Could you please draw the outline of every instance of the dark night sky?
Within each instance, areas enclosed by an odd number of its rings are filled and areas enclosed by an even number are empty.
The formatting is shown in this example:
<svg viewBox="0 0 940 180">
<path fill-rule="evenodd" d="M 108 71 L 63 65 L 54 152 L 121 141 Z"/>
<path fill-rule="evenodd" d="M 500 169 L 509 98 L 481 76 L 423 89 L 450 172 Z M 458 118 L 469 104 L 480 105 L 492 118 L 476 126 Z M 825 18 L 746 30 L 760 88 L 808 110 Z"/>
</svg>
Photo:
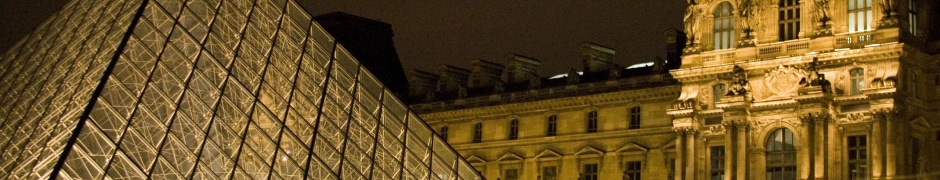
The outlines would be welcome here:
<svg viewBox="0 0 940 180">
<path fill-rule="evenodd" d="M 631 0 L 609 1 L 537 1 L 533 0 L 511 1 L 427 1 L 403 3 L 399 1 L 301 1 L 311 14 L 323 14 L 335 11 L 343 11 L 392 24 L 395 44 L 405 69 L 417 69 L 435 72 L 438 65 L 447 64 L 470 69 L 469 62 L 475 59 L 483 59 L 500 63 L 505 62 L 504 56 L 508 53 L 516 53 L 542 60 L 540 75 L 545 76 L 566 72 L 570 68 L 581 69 L 581 59 L 577 49 L 583 41 L 591 41 L 617 50 L 614 61 L 624 66 L 636 63 L 650 61 L 657 56 L 665 56 L 665 44 L 662 32 L 668 28 L 681 29 L 683 12 L 685 5 L 683 0 Z M 4 50 L 20 39 L 63 5 L 65 0 L 2 0 L 0 4 L 0 49 Z"/>
</svg>

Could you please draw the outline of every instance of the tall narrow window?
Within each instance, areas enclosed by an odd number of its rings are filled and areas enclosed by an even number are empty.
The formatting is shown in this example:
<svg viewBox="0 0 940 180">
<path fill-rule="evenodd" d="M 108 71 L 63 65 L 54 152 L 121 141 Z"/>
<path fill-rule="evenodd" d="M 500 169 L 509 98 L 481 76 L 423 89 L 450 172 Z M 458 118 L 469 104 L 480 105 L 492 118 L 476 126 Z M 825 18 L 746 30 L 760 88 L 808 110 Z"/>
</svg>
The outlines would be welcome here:
<svg viewBox="0 0 940 180">
<path fill-rule="evenodd" d="M 506 169 L 503 175 L 504 175 L 503 179 L 508 180 L 518 180 L 519 178 L 519 170 L 517 169 Z"/>
<path fill-rule="evenodd" d="M 798 34 L 800 30 L 800 11 L 799 0 L 780 0 L 779 3 L 778 21 L 779 33 L 779 41 L 783 41 L 790 40 L 798 38 Z"/>
<path fill-rule="evenodd" d="M 849 32 L 858 32 L 871 30 L 872 16 L 872 0 L 848 0 L 848 20 Z"/>
<path fill-rule="evenodd" d="M 482 123 L 478 123 L 474 124 L 473 138 L 472 142 L 474 143 L 478 143 L 482 142 Z"/>
<path fill-rule="evenodd" d="M 582 171 L 583 180 L 597 180 L 598 178 L 598 164 L 584 164 L 583 167 L 583 173 Z"/>
<path fill-rule="evenodd" d="M 796 151 L 795 146 L 796 141 L 792 132 L 784 127 L 773 132 L 767 140 L 766 145 L 767 152 L 766 153 L 766 180 L 795 180 L 797 176 L 796 171 Z"/>
<path fill-rule="evenodd" d="M 518 120 L 516 119 L 512 119 L 510 122 L 509 137 L 507 138 L 511 140 L 518 139 L 518 133 L 519 127 Z"/>
<path fill-rule="evenodd" d="M 850 75 L 851 87 L 850 86 L 851 95 L 857 95 L 861 94 L 862 89 L 864 86 L 864 73 L 863 69 L 859 68 L 855 68 L 857 69 L 853 69 L 850 71 Z"/>
<path fill-rule="evenodd" d="M 733 9 L 731 4 L 728 2 L 723 2 L 714 10 L 714 50 L 730 49 L 734 40 L 734 17 L 732 13 Z"/>
<path fill-rule="evenodd" d="M 867 150 L 866 136 L 847 136 L 848 148 L 847 146 L 848 158 L 849 180 L 861 180 L 868 179 Z"/>
<path fill-rule="evenodd" d="M 624 172 L 624 176 L 623 179 L 628 180 L 641 180 L 641 176 L 642 166 L 640 161 L 628 161 L 630 162 L 626 162 L 625 166 L 626 168 Z"/>
<path fill-rule="evenodd" d="M 916 36 L 917 35 L 918 21 L 918 14 L 919 16 L 918 10 L 918 6 L 919 4 L 917 0 L 909 0 L 909 10 L 908 8 L 909 17 L 908 15 L 909 21 L 909 31 L 912 35 Z"/>
<path fill-rule="evenodd" d="M 911 92 L 912 96 L 916 98 L 918 95 L 917 93 L 919 81 L 917 80 L 918 75 L 915 71 L 911 71 L 911 79 L 910 77 L 911 82 L 908 84 L 910 84 Z"/>
<path fill-rule="evenodd" d="M 547 166 L 542 168 L 541 180 L 557 180 L 557 170 L 556 166 Z"/>
<path fill-rule="evenodd" d="M 552 115 L 548 117 L 546 136 L 555 136 L 557 133 L 557 117 L 556 115 Z"/>
<path fill-rule="evenodd" d="M 716 102 L 720 102 L 720 100 L 726 92 L 725 85 L 723 84 L 715 84 L 717 85 L 713 86 L 713 102 L 718 103 Z"/>
<path fill-rule="evenodd" d="M 724 146 L 714 146 L 710 148 L 710 174 L 711 180 L 723 180 L 725 176 L 725 151 Z"/>
<path fill-rule="evenodd" d="M 637 106 L 630 109 L 630 114 L 629 129 L 638 129 L 640 128 L 641 114 L 641 108 L 638 106 Z"/>
<path fill-rule="evenodd" d="M 441 138 L 444 142 L 447 142 L 448 136 L 448 132 L 449 128 L 446 126 L 444 126 L 440 128 L 439 134 Z"/>
<path fill-rule="evenodd" d="M 598 111 L 592 111 L 588 113 L 587 122 L 587 127 L 586 131 L 589 133 L 597 132 L 598 125 L 597 112 Z"/>
</svg>

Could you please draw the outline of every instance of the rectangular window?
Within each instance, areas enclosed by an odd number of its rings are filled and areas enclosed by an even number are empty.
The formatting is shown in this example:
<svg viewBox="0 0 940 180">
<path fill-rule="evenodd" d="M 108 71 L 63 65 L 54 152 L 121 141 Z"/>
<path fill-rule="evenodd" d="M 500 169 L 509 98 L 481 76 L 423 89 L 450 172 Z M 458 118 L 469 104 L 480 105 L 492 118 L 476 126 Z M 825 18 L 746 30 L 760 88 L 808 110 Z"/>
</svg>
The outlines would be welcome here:
<svg viewBox="0 0 940 180">
<path fill-rule="evenodd" d="M 868 179 L 867 162 L 867 149 L 866 136 L 863 135 L 859 136 L 848 136 L 847 141 L 848 145 L 847 149 L 848 155 L 849 180 L 855 180 Z"/>
<path fill-rule="evenodd" d="M 474 124 L 473 140 L 471 141 L 474 143 L 478 143 L 482 142 L 482 123 L 478 123 Z"/>
<path fill-rule="evenodd" d="M 872 16 L 872 0 L 848 0 L 849 32 L 858 32 L 867 31 L 871 30 Z"/>
<path fill-rule="evenodd" d="M 444 126 L 440 128 L 439 134 L 442 140 L 442 141 L 447 142 L 448 134 L 448 129 L 450 129 L 446 126 Z"/>
<path fill-rule="evenodd" d="M 518 169 L 507 169 L 504 171 L 503 178 L 503 179 L 508 180 L 518 180 L 519 178 L 519 173 Z"/>
<path fill-rule="evenodd" d="M 598 164 L 584 164 L 583 166 L 582 179 L 585 180 L 597 180 L 598 178 Z"/>
<path fill-rule="evenodd" d="M 587 130 L 585 130 L 589 133 L 597 132 L 598 126 L 598 122 L 597 111 L 592 111 L 588 113 L 587 122 Z"/>
<path fill-rule="evenodd" d="M 638 129 L 640 128 L 641 114 L 641 108 L 638 106 L 636 107 L 631 108 L 630 112 L 630 116 L 629 129 Z"/>
<path fill-rule="evenodd" d="M 519 127 L 518 120 L 516 119 L 512 119 L 510 122 L 509 137 L 507 138 L 511 140 L 518 139 L 518 133 Z"/>
<path fill-rule="evenodd" d="M 713 102 L 716 103 L 720 102 L 721 98 L 722 98 L 726 91 L 725 86 L 724 84 L 718 84 L 713 87 Z"/>
<path fill-rule="evenodd" d="M 915 0 L 909 0 L 909 7 L 908 11 L 909 15 L 909 31 L 913 36 L 917 36 L 918 20 L 918 15 L 919 15 L 918 11 L 918 7 L 919 3 Z"/>
<path fill-rule="evenodd" d="M 725 176 L 725 160 L 724 162 L 725 156 L 725 151 L 724 146 L 714 146 L 710 148 L 710 174 L 711 180 L 723 180 Z"/>
<path fill-rule="evenodd" d="M 784 41 L 788 40 L 797 39 L 800 29 L 800 8 L 798 0 L 779 0 L 779 15 L 778 19 L 779 33 L 779 41 Z"/>
<path fill-rule="evenodd" d="M 859 68 L 854 69 L 850 70 L 851 92 L 850 90 L 851 95 L 860 95 L 864 86 L 864 73 L 863 69 Z"/>
<path fill-rule="evenodd" d="M 541 180 L 557 180 L 557 170 L 556 166 L 547 166 L 542 168 Z"/>
<path fill-rule="evenodd" d="M 626 169 L 624 172 L 624 179 L 633 180 L 641 180 L 641 176 L 642 168 L 641 162 L 637 161 L 630 161 L 625 164 Z"/>
<path fill-rule="evenodd" d="M 556 115 L 552 115 L 548 117 L 548 122 L 546 135 L 549 136 L 555 136 L 557 133 L 557 117 Z"/>
</svg>

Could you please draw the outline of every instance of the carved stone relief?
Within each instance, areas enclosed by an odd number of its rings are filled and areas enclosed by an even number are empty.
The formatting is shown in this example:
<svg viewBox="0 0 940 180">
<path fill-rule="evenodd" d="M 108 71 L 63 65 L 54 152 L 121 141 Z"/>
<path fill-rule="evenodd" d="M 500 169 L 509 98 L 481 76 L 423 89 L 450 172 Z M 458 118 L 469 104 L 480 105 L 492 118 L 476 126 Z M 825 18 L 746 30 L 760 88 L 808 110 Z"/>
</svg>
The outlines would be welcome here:
<svg viewBox="0 0 940 180">
<path fill-rule="evenodd" d="M 767 99 L 776 99 L 789 98 L 797 93 L 799 88 L 801 87 L 800 80 L 804 78 L 806 73 L 803 70 L 785 66 L 781 66 L 765 74 L 763 80 L 764 90 L 767 90 L 763 94 L 767 96 Z"/>
</svg>

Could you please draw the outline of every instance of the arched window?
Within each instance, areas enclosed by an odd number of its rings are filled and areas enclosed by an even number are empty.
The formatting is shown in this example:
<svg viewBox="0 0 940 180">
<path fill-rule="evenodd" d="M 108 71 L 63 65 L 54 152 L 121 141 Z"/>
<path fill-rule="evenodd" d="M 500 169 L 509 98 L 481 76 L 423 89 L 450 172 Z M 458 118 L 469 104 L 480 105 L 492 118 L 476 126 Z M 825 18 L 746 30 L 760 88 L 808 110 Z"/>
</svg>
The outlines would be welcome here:
<svg viewBox="0 0 940 180">
<path fill-rule="evenodd" d="M 786 128 L 780 128 L 771 133 L 766 143 L 766 180 L 795 180 L 797 176 L 796 171 L 796 161 L 797 157 L 795 148 L 796 142 L 794 134 Z"/>
<path fill-rule="evenodd" d="M 518 139 L 518 133 L 519 127 L 518 120 L 516 119 L 512 119 L 510 122 L 509 137 L 507 138 L 511 140 Z"/>
<path fill-rule="evenodd" d="M 861 94 L 862 89 L 864 86 L 864 70 L 861 68 L 858 68 L 850 70 L 850 78 L 851 84 L 850 91 L 850 95 L 857 95 Z"/>
<path fill-rule="evenodd" d="M 480 143 L 482 140 L 482 123 L 478 123 L 474 124 L 473 138 L 472 142 L 475 143 Z"/>
<path fill-rule="evenodd" d="M 790 40 L 798 38 L 798 34 L 800 30 L 800 11 L 799 0 L 779 0 L 779 15 L 778 19 L 779 31 L 779 41 L 783 41 Z"/>
<path fill-rule="evenodd" d="M 446 126 L 444 126 L 440 128 L 439 134 L 441 138 L 444 142 L 447 142 L 448 136 L 448 132 L 449 128 Z"/>
<path fill-rule="evenodd" d="M 714 50 L 728 49 L 732 47 L 732 43 L 734 40 L 734 17 L 732 13 L 733 9 L 731 4 L 728 2 L 723 2 L 717 6 L 714 12 Z"/>
</svg>

